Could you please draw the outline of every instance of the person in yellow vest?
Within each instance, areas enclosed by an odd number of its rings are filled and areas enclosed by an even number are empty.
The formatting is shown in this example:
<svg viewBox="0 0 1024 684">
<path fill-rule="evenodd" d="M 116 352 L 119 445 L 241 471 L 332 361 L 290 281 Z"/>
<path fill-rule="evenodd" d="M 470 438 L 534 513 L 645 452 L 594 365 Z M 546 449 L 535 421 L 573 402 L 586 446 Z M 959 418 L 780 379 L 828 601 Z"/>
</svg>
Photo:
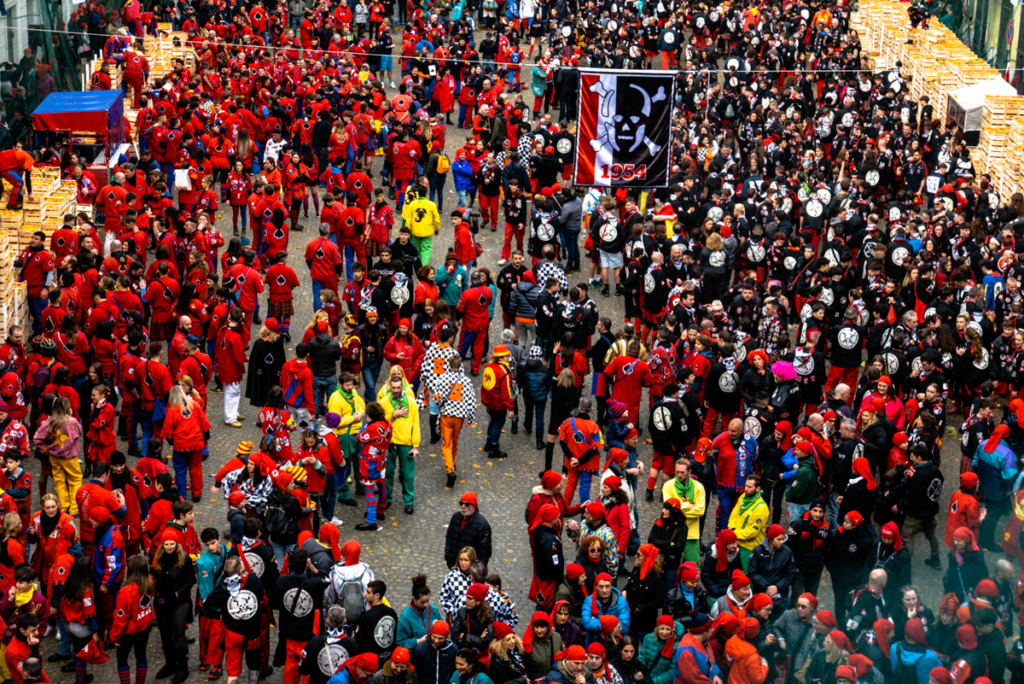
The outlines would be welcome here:
<svg viewBox="0 0 1024 684">
<path fill-rule="evenodd" d="M 411 515 L 414 511 L 414 494 L 415 460 L 419 453 L 420 433 L 420 424 L 416 400 L 406 391 L 404 378 L 399 374 L 393 374 L 390 378 L 386 395 L 379 401 L 384 410 L 386 419 L 392 425 L 392 435 L 388 451 L 385 479 L 387 486 L 387 506 L 391 505 L 394 489 L 394 475 L 397 467 L 402 487 L 402 495 L 405 514 Z"/>
<path fill-rule="evenodd" d="M 337 479 L 338 502 L 348 506 L 357 506 L 349 488 L 348 479 L 351 478 L 355 487 L 360 488 L 358 483 L 357 456 L 359 449 L 355 438 L 362 426 L 365 410 L 365 402 L 355 390 L 355 379 L 351 373 L 343 372 L 338 376 L 339 384 L 328 400 L 328 412 L 337 414 L 340 418 L 337 426 L 333 428 L 336 434 L 347 464 L 348 477 Z"/>
<path fill-rule="evenodd" d="M 662 492 L 664 502 L 678 501 L 687 525 L 687 539 L 683 555 L 683 561 L 700 562 L 700 521 L 706 511 L 706 495 L 704 486 L 695 478 L 690 476 L 691 468 L 690 461 L 683 456 L 675 461 L 675 477 L 664 484 Z"/>
<path fill-rule="evenodd" d="M 508 455 L 500 450 L 500 438 L 508 412 L 514 407 L 513 389 L 515 385 L 509 365 L 510 353 L 505 345 L 497 345 L 492 355 L 491 361 L 485 365 L 482 379 L 481 402 L 487 410 L 490 418 L 487 430 L 487 443 L 484 450 L 493 458 L 503 458 Z"/>
<path fill-rule="evenodd" d="M 751 551 L 765 539 L 765 531 L 769 522 L 770 512 L 762 494 L 759 475 L 753 474 L 748 476 L 745 482 L 744 492 L 737 502 L 729 517 L 728 528 L 735 532 L 740 546 L 739 552 L 743 569 L 746 573 Z"/>
</svg>

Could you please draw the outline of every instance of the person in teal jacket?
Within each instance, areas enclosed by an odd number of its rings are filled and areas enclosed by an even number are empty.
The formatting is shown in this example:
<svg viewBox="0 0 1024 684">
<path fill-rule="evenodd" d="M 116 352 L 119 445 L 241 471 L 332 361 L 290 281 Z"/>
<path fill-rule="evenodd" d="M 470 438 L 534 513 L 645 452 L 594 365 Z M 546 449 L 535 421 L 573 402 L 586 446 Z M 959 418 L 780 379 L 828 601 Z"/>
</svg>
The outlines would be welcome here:
<svg viewBox="0 0 1024 684">
<path fill-rule="evenodd" d="M 675 650 L 685 632 L 682 624 L 674 621 L 670 615 L 662 615 L 657 620 L 654 632 L 647 634 L 643 639 L 639 655 L 640 662 L 647 667 L 651 677 L 650 684 L 672 684 L 675 678 Z"/>
<path fill-rule="evenodd" d="M 212 623 L 221 622 L 219 618 L 207 617 L 204 613 L 203 604 L 211 592 L 220 584 L 224 562 L 231 549 L 228 545 L 221 543 L 220 535 L 216 528 L 210 527 L 203 530 L 200 538 L 207 550 L 200 555 L 196 562 L 199 603 L 197 611 L 199 615 L 200 633 L 203 640 L 211 638 Z M 206 647 L 201 649 L 200 668 L 208 667 L 212 670 L 211 674 L 221 675 L 222 670 L 222 656 L 218 654 L 214 660 L 214 654 L 218 649 Z"/>
<path fill-rule="evenodd" d="M 327 684 L 370 684 L 374 673 L 378 668 L 378 655 L 371 653 L 364 653 L 349 658 L 338 672 L 329 679 Z"/>
<path fill-rule="evenodd" d="M 396 640 L 397 646 L 412 650 L 420 643 L 428 639 L 431 625 L 435 622 L 442 619 L 438 608 L 431 603 L 431 591 L 427 584 L 427 575 L 419 574 L 412 578 L 412 597 L 410 605 L 403 610 L 399 617 Z"/>
<path fill-rule="evenodd" d="M 618 618 L 622 634 L 628 633 L 630 622 L 630 609 L 626 599 L 614 585 L 612 576 L 607 573 L 601 573 L 596 576 L 594 585 L 595 589 L 594 593 L 583 602 L 582 625 L 586 632 L 587 645 L 599 639 L 602 630 L 601 617 L 610 616 Z"/>
<path fill-rule="evenodd" d="M 448 303 L 453 310 L 458 304 L 464 291 L 468 288 L 469 279 L 465 268 L 459 264 L 454 250 L 449 250 L 446 256 L 444 268 L 437 269 L 435 275 L 435 283 L 441 292 L 442 299 Z"/>
</svg>

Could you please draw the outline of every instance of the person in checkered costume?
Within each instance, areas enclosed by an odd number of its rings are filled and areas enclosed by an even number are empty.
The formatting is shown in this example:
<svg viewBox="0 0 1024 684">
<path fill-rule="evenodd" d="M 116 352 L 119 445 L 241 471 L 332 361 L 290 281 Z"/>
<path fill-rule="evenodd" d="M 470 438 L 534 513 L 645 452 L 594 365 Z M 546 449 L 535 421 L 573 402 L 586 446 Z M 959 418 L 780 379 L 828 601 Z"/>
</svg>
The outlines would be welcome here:
<svg viewBox="0 0 1024 684">
<path fill-rule="evenodd" d="M 455 462 L 458 450 L 458 440 L 464 426 L 475 421 L 476 392 L 469 377 L 464 374 L 462 358 L 456 354 L 448 360 L 448 372 L 435 379 L 438 391 L 434 392 L 434 399 L 438 404 L 442 448 L 447 474 L 447 487 L 452 487 L 456 481 Z"/>
<path fill-rule="evenodd" d="M 439 417 L 439 407 L 437 398 L 441 393 L 441 380 L 449 372 L 448 361 L 459 353 L 450 343 L 456 334 L 454 328 L 443 328 L 438 334 L 438 342 L 429 346 L 426 351 L 420 367 L 421 378 L 424 388 L 424 405 L 429 411 L 429 422 L 431 435 L 430 444 L 436 444 L 441 440 L 438 429 Z"/>
<path fill-rule="evenodd" d="M 538 284 L 546 282 L 548 278 L 553 278 L 557 280 L 559 284 L 559 292 L 562 296 L 568 294 L 569 287 L 567 278 L 564 270 L 559 262 L 555 257 L 555 249 L 549 245 L 544 250 L 543 254 L 544 260 L 537 264 L 534 270 Z"/>
</svg>

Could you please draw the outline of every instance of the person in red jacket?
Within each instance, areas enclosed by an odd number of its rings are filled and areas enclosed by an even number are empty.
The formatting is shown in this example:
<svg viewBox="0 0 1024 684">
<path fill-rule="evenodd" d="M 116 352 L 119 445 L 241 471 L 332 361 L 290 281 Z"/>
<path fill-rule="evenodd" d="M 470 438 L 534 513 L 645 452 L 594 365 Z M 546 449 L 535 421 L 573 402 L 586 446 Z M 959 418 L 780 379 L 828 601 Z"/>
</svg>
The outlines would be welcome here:
<svg viewBox="0 0 1024 684">
<path fill-rule="evenodd" d="M 620 567 L 624 567 L 626 550 L 632 528 L 627 495 L 622 489 L 622 482 L 620 478 L 614 475 L 609 475 L 601 484 L 601 500 L 606 508 L 605 519 L 609 527 L 614 531 L 618 546 L 618 552 Z"/>
<path fill-rule="evenodd" d="M 173 462 L 179 496 L 184 498 L 186 491 L 186 472 L 190 477 L 193 502 L 201 501 L 203 484 L 202 477 L 202 454 L 208 440 L 211 426 L 199 402 L 187 396 L 178 384 L 170 389 L 167 413 L 163 427 L 162 438 L 173 445 Z"/>
<path fill-rule="evenodd" d="M 454 249 L 458 263 L 468 270 L 476 266 L 476 248 L 470 228 L 469 224 L 463 219 L 463 213 L 459 210 L 454 210 L 451 216 L 454 227 Z"/>
<path fill-rule="evenodd" d="M 238 224 L 238 218 L 241 214 L 243 233 L 248 227 L 248 200 L 253 187 L 249 174 L 245 171 L 242 161 L 236 161 L 233 170 L 229 173 L 227 182 L 229 203 L 232 209 L 233 235 L 239 235 Z"/>
<path fill-rule="evenodd" d="M 280 378 L 280 385 L 284 391 L 285 404 L 299 428 L 305 430 L 311 423 L 315 407 L 313 401 L 313 374 L 307 362 L 309 348 L 307 344 L 299 343 L 295 350 L 296 358 L 286 361 L 282 366 Z"/>
<path fill-rule="evenodd" d="M 401 318 L 394 335 L 386 343 L 383 351 L 384 357 L 393 366 L 397 365 L 402 368 L 406 380 L 413 384 L 414 391 L 418 391 L 420 374 L 420 367 L 425 354 L 425 349 L 419 338 L 412 333 L 412 325 L 409 318 Z"/>
<path fill-rule="evenodd" d="M 500 450 L 500 437 L 504 426 L 508 411 L 513 409 L 512 386 L 514 381 L 509 366 L 510 353 L 505 345 L 496 345 L 491 362 L 485 365 L 481 390 L 481 402 L 487 410 L 490 418 L 487 430 L 488 437 L 485 450 L 492 458 L 503 458 L 508 455 Z"/>
<path fill-rule="evenodd" d="M 168 394 L 174 384 L 172 373 L 160 360 L 163 349 L 163 343 L 153 341 L 148 346 L 148 358 L 139 361 L 136 368 L 140 390 L 139 409 L 142 425 L 142 454 L 145 455 L 148 442 L 162 427 L 162 421 L 167 412 Z"/>
<path fill-rule="evenodd" d="M 209 355 L 199 349 L 200 340 L 197 336 L 186 335 L 183 347 L 184 355 L 174 380 L 181 382 L 183 377 L 187 377 L 192 381 L 192 385 L 200 395 L 200 400 L 203 410 L 207 409 L 208 393 L 207 386 L 213 375 L 213 364 Z"/>
<path fill-rule="evenodd" d="M 332 290 L 337 296 L 338 292 L 339 277 L 344 267 L 344 262 L 337 245 L 330 238 L 331 225 L 322 221 L 319 231 L 319 237 L 310 241 L 304 252 L 304 258 L 310 270 L 310 274 L 313 284 L 313 299 L 314 311 L 319 311 L 321 307 L 320 293 L 324 289 Z"/>
<path fill-rule="evenodd" d="M 132 109 L 140 109 L 140 99 L 145 83 L 148 78 L 150 67 L 149 63 L 143 53 L 143 43 L 141 39 L 136 39 L 135 50 L 129 50 L 123 54 L 122 65 L 124 83 L 133 90 L 133 104 Z"/>
<path fill-rule="evenodd" d="M 105 486 L 108 491 L 120 490 L 124 494 L 127 513 L 120 523 L 120 530 L 129 556 L 140 552 L 142 537 L 142 521 L 148 512 L 149 506 L 149 490 L 138 470 L 128 467 L 125 454 L 115 450 L 110 457 L 111 474 Z"/>
<path fill-rule="evenodd" d="M 396 211 L 400 213 L 404 205 L 405 192 L 410 182 L 415 178 L 417 161 L 422 156 L 418 143 L 414 140 L 410 140 L 408 132 L 404 130 L 399 133 L 393 147 L 393 172 L 396 196 Z"/>
<path fill-rule="evenodd" d="M 564 466 L 568 473 L 565 485 L 564 500 L 566 507 L 571 507 L 577 484 L 580 484 L 580 501 L 590 501 L 591 482 L 600 465 L 600 449 L 602 445 L 601 431 L 597 424 L 590 419 L 592 404 L 588 396 L 580 399 L 577 415 L 566 419 L 556 430 L 564 453 Z M 551 470 L 551 458 L 546 454 L 545 470 Z"/>
<path fill-rule="evenodd" d="M 116 419 L 115 409 L 107 400 L 110 390 L 104 383 L 93 388 L 91 392 L 91 399 L 90 418 L 86 436 L 87 449 L 86 456 L 87 465 L 99 462 L 108 462 L 116 447 L 115 423 Z"/>
<path fill-rule="evenodd" d="M 148 665 L 147 645 L 154 617 L 154 587 L 147 558 L 141 555 L 136 555 L 129 558 L 124 582 L 117 595 L 116 608 L 113 621 L 110 627 L 109 638 L 116 648 L 118 675 L 121 681 L 129 681 L 130 675 L 129 654 L 134 650 L 136 665 L 136 683 L 144 684 L 147 675 Z"/>
<path fill-rule="evenodd" d="M 289 334 L 290 321 L 294 311 L 292 291 L 301 285 L 295 271 L 287 264 L 288 250 L 281 250 L 276 256 L 276 263 L 268 268 L 266 275 L 266 281 L 269 285 L 269 300 L 267 316 L 278 320 L 278 330 L 288 343 L 292 340 Z"/>
<path fill-rule="evenodd" d="M 639 425 L 639 408 L 642 400 L 644 387 L 649 387 L 654 383 L 649 366 L 646 362 L 639 359 L 641 344 L 634 340 L 629 346 L 626 355 L 616 357 L 607 365 L 603 371 L 607 381 L 612 387 L 610 397 L 626 404 L 628 410 L 629 420 L 634 426 Z"/>
<path fill-rule="evenodd" d="M 180 282 L 170 275 L 169 262 L 159 262 L 157 266 L 157 277 L 149 283 L 147 288 L 143 295 L 143 299 L 150 307 L 152 314 L 152 320 L 150 328 L 150 335 L 153 340 L 168 341 L 172 339 L 175 333 L 177 315 L 175 307 L 181 291 Z"/>
<path fill-rule="evenodd" d="M 86 556 L 91 558 L 95 550 L 94 540 L 95 530 L 92 520 L 91 510 L 96 507 L 104 507 L 115 517 L 123 519 L 128 514 L 124 494 L 119 490 L 110 491 L 105 487 L 110 474 L 110 464 L 100 462 L 94 465 L 91 479 L 80 487 L 75 495 L 75 500 L 79 510 L 80 534 L 83 548 Z"/>
<path fill-rule="evenodd" d="M 42 332 L 41 321 L 41 315 L 48 302 L 47 298 L 52 281 L 55 262 L 53 256 L 44 246 L 46 235 L 41 231 L 36 231 L 31 238 L 30 245 L 21 253 L 14 265 L 21 268 L 20 281 L 26 283 L 27 295 L 33 320 L 33 328 L 36 333 Z"/>
<path fill-rule="evenodd" d="M 456 308 L 462 316 L 462 329 L 459 347 L 459 354 L 464 359 L 472 352 L 471 372 L 475 377 L 478 373 L 488 343 L 487 332 L 490 320 L 490 308 L 493 298 L 493 292 L 484 282 L 483 274 L 478 271 L 471 275 L 471 287 L 464 292 Z"/>
<path fill-rule="evenodd" d="M 234 308 L 230 311 L 228 324 L 220 330 L 217 341 L 216 362 L 221 382 L 224 386 L 224 423 L 237 428 L 242 427 L 238 410 L 241 393 L 241 380 L 245 370 L 246 356 L 240 328 L 243 316 L 242 309 Z"/>
<path fill-rule="evenodd" d="M 251 250 L 246 250 L 243 255 L 242 263 L 236 263 L 225 276 L 233 279 L 240 309 L 245 313 L 245 329 L 250 330 L 258 305 L 258 295 L 264 293 L 264 281 L 256 265 L 256 253 Z"/>
<path fill-rule="evenodd" d="M 24 684 L 25 680 L 29 675 L 24 669 L 26 661 L 33 659 L 38 663 L 42 663 L 39 651 L 39 638 L 38 629 L 40 622 L 39 618 L 33 614 L 22 614 L 16 619 L 14 635 L 4 651 L 5 664 L 12 681 L 16 684 Z M 43 681 L 49 682 L 43 673 Z"/>
</svg>

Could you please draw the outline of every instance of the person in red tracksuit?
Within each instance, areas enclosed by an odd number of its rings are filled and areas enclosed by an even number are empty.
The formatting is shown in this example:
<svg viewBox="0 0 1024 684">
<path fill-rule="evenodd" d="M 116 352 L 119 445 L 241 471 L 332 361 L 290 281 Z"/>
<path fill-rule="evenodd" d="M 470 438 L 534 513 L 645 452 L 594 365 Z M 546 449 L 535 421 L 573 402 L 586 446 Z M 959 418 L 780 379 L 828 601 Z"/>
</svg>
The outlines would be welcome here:
<svg viewBox="0 0 1024 684">
<path fill-rule="evenodd" d="M 478 374 L 488 343 L 488 327 L 490 320 L 489 311 L 493 296 L 492 290 L 484 284 L 484 276 L 479 272 L 474 272 L 471 278 L 471 287 L 464 292 L 456 308 L 462 316 L 462 329 L 459 347 L 459 354 L 464 360 L 472 349 L 471 371 L 474 376 Z"/>
<path fill-rule="evenodd" d="M 186 472 L 191 480 L 192 497 L 194 502 L 200 502 L 203 488 L 202 473 L 202 454 L 209 436 L 211 426 L 199 402 L 186 395 L 179 384 L 170 389 L 167 412 L 163 427 L 162 438 L 173 445 L 173 461 L 178 492 L 183 499 L 186 494 Z"/>
<path fill-rule="evenodd" d="M 133 94 L 133 109 L 140 109 L 140 99 L 150 68 L 148 61 L 142 53 L 143 47 L 141 40 L 136 40 L 135 51 L 129 50 L 123 54 L 123 77 L 125 84 L 132 88 Z"/>
<path fill-rule="evenodd" d="M 278 252 L 274 263 L 266 271 L 266 281 L 269 286 L 269 298 L 267 316 L 277 319 L 279 326 L 279 332 L 285 336 L 286 341 L 290 341 L 289 331 L 291 318 L 294 313 L 293 298 L 292 291 L 300 286 L 300 282 L 294 270 L 287 263 L 288 252 L 286 248 Z"/>
<path fill-rule="evenodd" d="M 134 555 L 128 561 L 124 582 L 117 595 L 116 608 L 108 637 L 116 648 L 118 676 L 121 682 L 130 682 L 130 668 L 128 656 L 134 650 L 136 665 L 136 684 L 144 684 L 147 675 L 148 665 L 147 645 L 155 615 L 154 608 L 154 586 L 146 556 Z"/>
<path fill-rule="evenodd" d="M 639 409 L 643 394 L 643 387 L 650 387 L 653 383 L 651 372 L 648 364 L 638 358 L 640 351 L 640 343 L 635 341 L 630 343 L 626 355 L 616 357 L 603 370 L 608 383 L 612 385 L 611 392 L 611 397 L 626 404 L 630 421 L 634 426 L 639 425 Z"/>
<path fill-rule="evenodd" d="M 87 463 L 108 462 L 116 447 L 115 423 L 116 419 L 115 409 L 107 400 L 110 390 L 105 384 L 99 384 L 91 390 L 91 405 L 89 426 L 86 433 L 87 447 L 86 459 Z"/>
<path fill-rule="evenodd" d="M 257 254 L 250 249 L 243 254 L 243 263 L 236 263 L 226 275 L 234 279 L 235 285 L 235 291 L 238 295 L 239 306 L 245 314 L 245 326 L 247 330 L 251 328 L 255 311 L 258 304 L 258 295 L 264 293 L 264 281 L 255 263 Z"/>
<path fill-rule="evenodd" d="M 109 477 L 110 467 L 107 463 L 95 463 L 93 469 L 92 478 L 81 486 L 75 494 L 75 498 L 79 511 L 80 532 L 82 544 L 85 554 L 90 560 L 95 549 L 95 542 L 94 538 L 96 530 L 92 522 L 91 510 L 96 507 L 105 507 L 114 517 L 123 518 L 127 515 L 127 509 L 123 493 L 118 490 L 112 492 L 104 488 Z"/>
<path fill-rule="evenodd" d="M 241 380 L 245 370 L 246 356 L 240 330 L 243 314 L 242 309 L 234 308 L 230 311 L 228 324 L 220 330 L 217 341 L 216 362 L 221 382 L 224 386 L 224 423 L 238 428 L 242 427 L 238 413 L 238 406 L 241 394 Z"/>
</svg>

